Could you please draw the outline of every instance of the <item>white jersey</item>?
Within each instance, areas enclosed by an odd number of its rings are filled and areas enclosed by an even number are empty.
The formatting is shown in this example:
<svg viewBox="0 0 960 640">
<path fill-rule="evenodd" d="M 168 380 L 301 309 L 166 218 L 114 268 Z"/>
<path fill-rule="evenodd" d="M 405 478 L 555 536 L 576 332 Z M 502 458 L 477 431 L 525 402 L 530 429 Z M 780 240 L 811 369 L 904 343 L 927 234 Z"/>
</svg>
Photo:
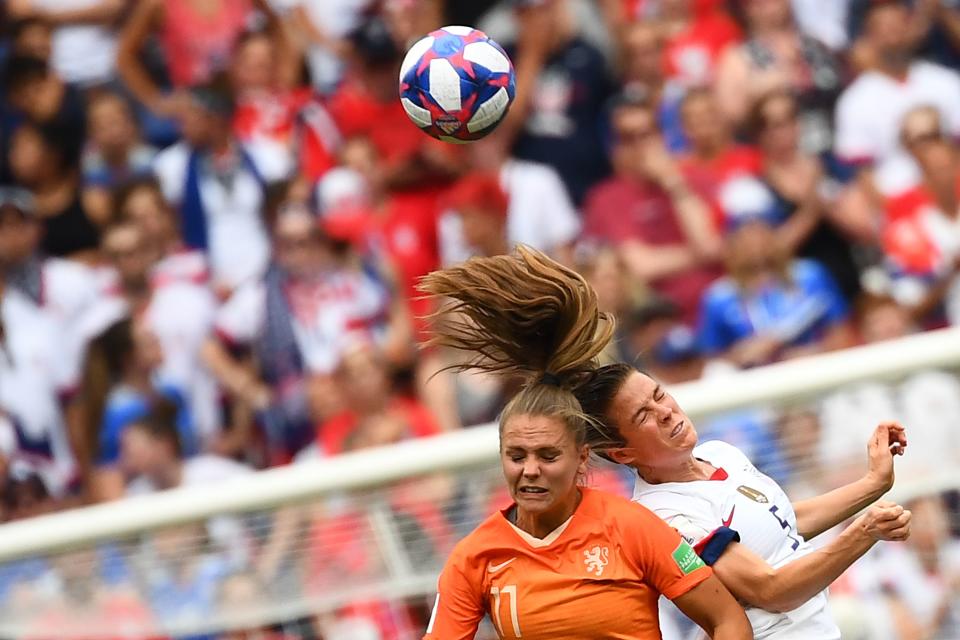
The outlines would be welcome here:
<svg viewBox="0 0 960 640">
<path fill-rule="evenodd" d="M 694 448 L 694 456 L 708 462 L 719 470 L 712 480 L 673 483 L 649 484 L 637 477 L 633 500 L 647 507 L 673 527 L 691 544 L 697 546 L 706 541 L 721 527 L 727 527 L 739 533 L 740 542 L 774 568 L 778 568 L 813 551 L 813 547 L 798 533 L 795 514 L 789 499 L 777 483 L 757 470 L 745 455 L 734 446 L 718 441 L 711 441 Z M 773 613 L 754 607 L 745 607 L 757 640 L 839 640 L 841 636 L 827 609 L 827 591 L 824 590 L 796 609 L 785 613 Z"/>
</svg>

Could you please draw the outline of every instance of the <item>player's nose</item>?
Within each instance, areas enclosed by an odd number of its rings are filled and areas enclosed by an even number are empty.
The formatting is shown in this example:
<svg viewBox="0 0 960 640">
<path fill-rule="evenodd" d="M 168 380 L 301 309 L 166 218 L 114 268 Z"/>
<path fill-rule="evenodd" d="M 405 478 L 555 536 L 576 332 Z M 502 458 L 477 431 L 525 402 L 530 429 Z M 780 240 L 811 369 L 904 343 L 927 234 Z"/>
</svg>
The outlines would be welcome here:
<svg viewBox="0 0 960 640">
<path fill-rule="evenodd" d="M 540 470 L 539 463 L 534 459 L 529 459 L 524 462 L 523 467 L 523 476 L 528 478 L 540 476 Z"/>
</svg>

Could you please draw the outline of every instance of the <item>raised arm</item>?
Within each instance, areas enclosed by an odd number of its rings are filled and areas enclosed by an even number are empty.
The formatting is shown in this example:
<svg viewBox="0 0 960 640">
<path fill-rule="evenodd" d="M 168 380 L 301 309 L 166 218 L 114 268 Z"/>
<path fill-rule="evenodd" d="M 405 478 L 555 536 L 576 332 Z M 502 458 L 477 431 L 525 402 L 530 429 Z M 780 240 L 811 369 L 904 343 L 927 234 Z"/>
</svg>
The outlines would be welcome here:
<svg viewBox="0 0 960 640">
<path fill-rule="evenodd" d="M 776 569 L 742 544 L 733 542 L 713 565 L 715 573 L 734 596 L 741 601 L 771 612 L 786 612 L 797 608 L 826 588 L 878 541 L 903 541 L 909 536 L 911 514 L 900 506 L 887 501 L 874 506 L 843 531 L 839 537 L 826 546 Z"/>
<path fill-rule="evenodd" d="M 153 81 L 141 61 L 140 56 L 149 36 L 162 23 L 164 10 L 162 2 L 155 0 L 141 0 L 135 4 L 133 12 L 120 34 L 117 55 L 117 67 L 122 80 L 138 101 L 160 116 L 173 116 L 174 104 L 165 99 L 160 89 Z"/>
<path fill-rule="evenodd" d="M 905 429 L 896 422 L 883 422 L 876 428 L 867 445 L 869 464 L 867 473 L 859 480 L 819 496 L 794 503 L 798 532 L 808 540 L 848 519 L 875 501 L 892 488 L 894 481 L 894 456 L 902 455 L 907 445 Z"/>
</svg>

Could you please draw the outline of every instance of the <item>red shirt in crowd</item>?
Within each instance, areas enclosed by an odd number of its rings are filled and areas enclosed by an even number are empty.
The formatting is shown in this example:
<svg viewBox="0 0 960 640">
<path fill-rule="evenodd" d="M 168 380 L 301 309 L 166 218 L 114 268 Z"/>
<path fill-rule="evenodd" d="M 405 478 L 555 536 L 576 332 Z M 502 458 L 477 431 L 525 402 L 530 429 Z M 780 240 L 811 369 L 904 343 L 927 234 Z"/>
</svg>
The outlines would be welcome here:
<svg viewBox="0 0 960 640">
<path fill-rule="evenodd" d="M 615 246 L 628 239 L 635 239 L 646 244 L 665 246 L 688 245 L 687 241 L 670 199 L 662 189 L 654 185 L 617 177 L 604 182 L 592 191 L 585 204 L 585 235 Z M 681 307 L 684 321 L 694 324 L 696 320 L 702 293 L 721 273 L 718 265 L 692 268 L 654 281 L 650 285 L 658 292 Z"/>
<path fill-rule="evenodd" d="M 172 84 L 179 89 L 210 80 L 215 73 L 226 69 L 232 57 L 237 39 L 246 28 L 253 7 L 251 0 L 237 0 L 222 3 L 222 8 L 214 14 L 202 12 L 195 6 L 199 3 L 189 0 L 164 0 L 163 6 L 164 18 L 160 36 L 166 56 L 167 66 Z"/>
<path fill-rule="evenodd" d="M 762 157 L 759 151 L 752 147 L 747 146 L 731 145 L 713 159 L 705 159 L 689 154 L 680 158 L 679 165 L 690 186 L 710 205 L 714 215 L 714 220 L 720 229 L 723 223 L 723 212 L 718 201 L 720 189 L 729 180 L 743 175 L 758 176 L 762 173 Z"/>
<path fill-rule="evenodd" d="M 695 86 L 710 82 L 713 78 L 717 64 L 723 51 L 730 45 L 740 41 L 742 36 L 739 27 L 726 13 L 715 11 L 696 18 L 682 31 L 668 37 L 664 50 L 665 73 L 668 78 L 679 81 L 686 86 Z"/>
</svg>

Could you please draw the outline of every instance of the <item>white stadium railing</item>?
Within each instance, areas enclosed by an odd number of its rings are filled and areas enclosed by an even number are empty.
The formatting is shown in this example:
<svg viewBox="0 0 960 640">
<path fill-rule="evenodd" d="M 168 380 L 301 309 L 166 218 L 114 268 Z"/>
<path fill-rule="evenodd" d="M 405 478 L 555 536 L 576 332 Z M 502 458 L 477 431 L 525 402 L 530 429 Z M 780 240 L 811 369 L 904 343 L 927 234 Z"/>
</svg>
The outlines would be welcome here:
<svg viewBox="0 0 960 640">
<path fill-rule="evenodd" d="M 54 565 L 76 553 L 116 545 L 122 558 L 135 565 L 152 533 L 208 521 L 217 517 L 244 518 L 246 527 L 265 540 L 279 527 L 275 516 L 286 508 L 297 513 L 298 532 L 286 546 L 299 575 L 307 571 L 303 558 L 310 556 L 321 566 L 344 559 L 320 548 L 332 539 L 335 550 L 347 539 L 377 552 L 376 567 L 356 580 L 322 580 L 311 590 L 278 591 L 256 606 L 181 620 L 169 618 L 157 623 L 165 634 L 190 634 L 268 623 L 328 612 L 353 602 L 381 599 L 396 600 L 426 596 L 433 590 L 436 571 L 447 551 L 427 560 L 410 551 L 418 529 L 391 514 L 391 491 L 419 478 L 441 476 L 454 479 L 436 504 L 452 515 L 454 541 L 492 508 L 488 495 L 497 490 L 497 426 L 485 425 L 455 433 L 271 469 L 212 486 L 189 487 L 0 525 L 0 590 L 3 586 L 3 568 L 41 557 Z M 672 387 L 671 391 L 689 416 L 701 418 L 745 407 L 776 406 L 801 402 L 859 382 L 898 379 L 921 369 L 960 369 L 960 329 L 943 329 L 887 342 L 806 358 Z M 893 497 L 904 499 L 960 486 L 960 472 L 949 469 L 919 479 L 900 477 Z M 308 540 L 303 531 L 316 531 L 312 524 L 345 511 L 362 515 L 351 528 Z M 5 618 L 4 612 L 17 605 L 5 604 L 0 591 L 0 637 L 17 636 L 32 624 L 23 610 Z M 189 548 L 205 554 L 215 536 L 201 535 Z M 97 631 L 67 629 L 59 637 L 97 637 Z M 43 608 L 36 588 L 31 591 L 34 607 Z M 157 567 L 130 572 L 146 576 Z"/>
</svg>

